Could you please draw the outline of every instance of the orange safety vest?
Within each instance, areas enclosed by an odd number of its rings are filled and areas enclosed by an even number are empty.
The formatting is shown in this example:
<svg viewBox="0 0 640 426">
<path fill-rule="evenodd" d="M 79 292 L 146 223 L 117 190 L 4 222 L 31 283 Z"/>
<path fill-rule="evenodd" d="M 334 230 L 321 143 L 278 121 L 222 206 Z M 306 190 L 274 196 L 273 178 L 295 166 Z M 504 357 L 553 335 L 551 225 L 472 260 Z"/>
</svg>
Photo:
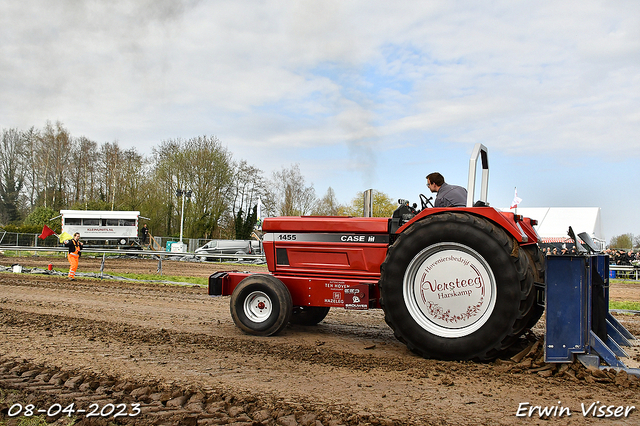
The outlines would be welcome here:
<svg viewBox="0 0 640 426">
<path fill-rule="evenodd" d="M 81 248 L 81 244 L 79 241 L 77 242 L 74 240 L 70 240 L 70 244 L 68 246 L 69 250 L 69 254 L 73 254 L 79 256 L 80 254 Z"/>
</svg>

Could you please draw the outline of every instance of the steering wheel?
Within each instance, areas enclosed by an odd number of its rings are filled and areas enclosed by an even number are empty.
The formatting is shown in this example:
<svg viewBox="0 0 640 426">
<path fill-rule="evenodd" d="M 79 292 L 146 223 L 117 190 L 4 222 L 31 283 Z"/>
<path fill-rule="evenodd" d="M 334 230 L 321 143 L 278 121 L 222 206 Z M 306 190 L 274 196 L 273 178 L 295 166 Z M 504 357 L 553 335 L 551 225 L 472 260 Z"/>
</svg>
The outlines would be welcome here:
<svg viewBox="0 0 640 426">
<path fill-rule="evenodd" d="M 432 197 L 427 198 L 425 195 L 421 194 L 419 194 L 420 202 L 421 200 L 421 205 L 422 209 L 425 209 L 430 206 L 433 207 L 433 204 L 431 203 Z"/>
</svg>

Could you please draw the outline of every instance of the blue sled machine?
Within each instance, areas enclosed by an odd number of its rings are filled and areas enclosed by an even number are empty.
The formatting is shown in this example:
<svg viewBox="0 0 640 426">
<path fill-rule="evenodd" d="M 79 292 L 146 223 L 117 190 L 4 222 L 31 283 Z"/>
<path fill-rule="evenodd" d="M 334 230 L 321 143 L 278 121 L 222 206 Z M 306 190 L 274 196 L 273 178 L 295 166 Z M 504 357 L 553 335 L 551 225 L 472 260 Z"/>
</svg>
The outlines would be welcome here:
<svg viewBox="0 0 640 426">
<path fill-rule="evenodd" d="M 597 254 L 581 254 L 574 256 L 548 256 L 546 267 L 546 308 L 545 361 L 551 363 L 566 363 L 573 362 L 575 357 L 587 367 L 606 369 L 623 370 L 630 374 L 640 376 L 639 360 L 640 343 L 609 311 L 609 259 L 607 255 Z"/>
</svg>

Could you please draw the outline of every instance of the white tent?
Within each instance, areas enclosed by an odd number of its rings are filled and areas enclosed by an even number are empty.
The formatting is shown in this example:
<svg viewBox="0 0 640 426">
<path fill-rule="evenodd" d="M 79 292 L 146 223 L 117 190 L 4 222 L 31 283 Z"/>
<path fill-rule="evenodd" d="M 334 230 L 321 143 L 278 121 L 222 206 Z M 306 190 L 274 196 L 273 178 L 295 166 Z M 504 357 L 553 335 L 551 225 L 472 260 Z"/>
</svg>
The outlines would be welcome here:
<svg viewBox="0 0 640 426">
<path fill-rule="evenodd" d="M 576 235 L 582 232 L 586 232 L 603 249 L 606 245 L 601 224 L 600 207 L 525 207 L 523 208 L 517 208 L 517 214 L 523 215 L 539 221 L 536 229 L 544 243 L 563 243 L 572 242 L 568 235 L 569 226 L 572 227 Z M 507 212 L 515 212 L 515 209 L 503 208 L 498 209 Z"/>
</svg>

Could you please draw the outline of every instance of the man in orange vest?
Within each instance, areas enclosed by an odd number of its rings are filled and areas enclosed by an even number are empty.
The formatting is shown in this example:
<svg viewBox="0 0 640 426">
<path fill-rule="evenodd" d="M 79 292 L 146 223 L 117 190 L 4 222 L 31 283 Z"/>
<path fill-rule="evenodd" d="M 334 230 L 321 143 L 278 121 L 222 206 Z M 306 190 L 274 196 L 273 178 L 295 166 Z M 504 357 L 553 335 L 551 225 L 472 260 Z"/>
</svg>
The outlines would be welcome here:
<svg viewBox="0 0 640 426">
<path fill-rule="evenodd" d="M 77 231 L 74 235 L 72 240 L 68 240 L 64 242 L 64 245 L 68 247 L 68 260 L 70 264 L 70 268 L 68 276 L 69 280 L 75 280 L 75 274 L 78 267 L 80 254 L 84 244 L 80 242 L 80 235 Z"/>
</svg>

